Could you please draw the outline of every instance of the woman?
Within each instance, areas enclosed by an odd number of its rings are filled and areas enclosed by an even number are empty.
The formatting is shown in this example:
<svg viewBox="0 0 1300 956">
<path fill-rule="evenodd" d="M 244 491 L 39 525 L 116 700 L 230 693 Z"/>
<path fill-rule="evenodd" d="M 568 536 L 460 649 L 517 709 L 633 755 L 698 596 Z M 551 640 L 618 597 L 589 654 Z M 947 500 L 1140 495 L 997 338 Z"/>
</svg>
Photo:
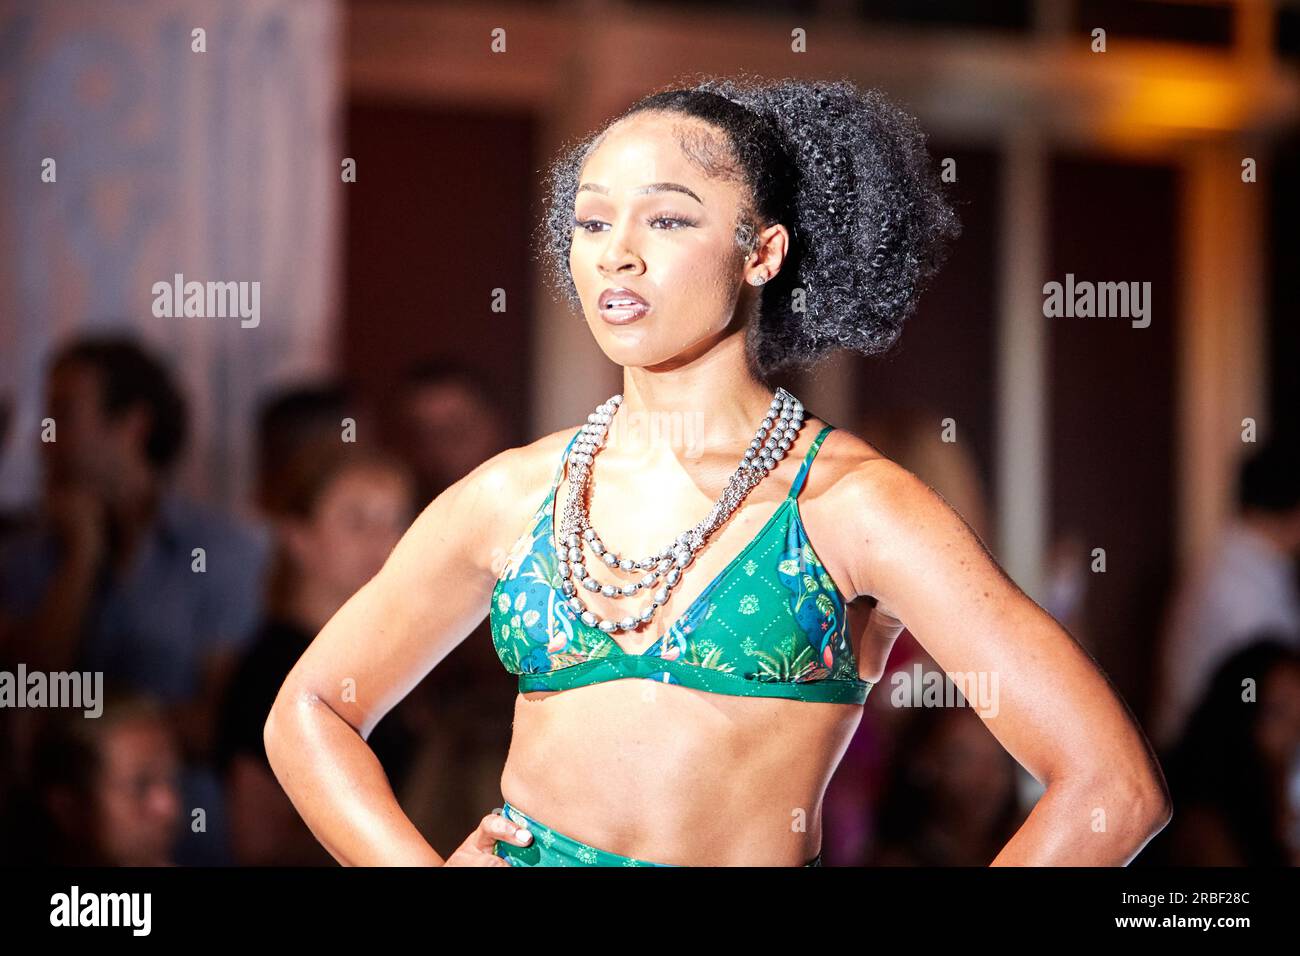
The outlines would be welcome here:
<svg viewBox="0 0 1300 956">
<path fill-rule="evenodd" d="M 403 464 L 391 455 L 341 442 L 336 435 L 302 444 L 278 471 L 262 502 L 276 529 L 277 548 L 267 587 L 267 613 L 235 671 L 219 713 L 214 757 L 225 783 L 234 861 L 243 866 L 327 865 L 333 862 L 296 813 L 268 766 L 261 731 L 277 692 L 297 660 L 341 604 L 377 572 L 412 518 L 413 478 Z M 399 791 L 413 743 L 400 711 L 384 721 L 370 742 Z"/>
<path fill-rule="evenodd" d="M 1180 736 L 1164 757 L 1172 797 L 1179 809 L 1178 818 L 1151 843 L 1143 857 L 1142 864 L 1185 866 L 1300 866 L 1300 802 L 1295 789 L 1300 767 L 1300 656 L 1285 633 L 1265 630 L 1254 633 L 1241 648 L 1221 660 Z"/>
<path fill-rule="evenodd" d="M 5 821 L 0 855 L 9 865 L 101 867 L 175 865 L 178 839 L 188 821 L 181 781 L 182 758 L 179 741 L 165 706 L 154 697 L 127 688 L 107 686 L 101 704 L 101 712 L 89 720 L 81 710 L 53 709 L 40 731 L 34 753 L 30 785 Z"/>
<path fill-rule="evenodd" d="M 773 381 L 778 368 L 808 364 L 837 346 L 878 352 L 893 342 L 957 222 L 937 189 L 920 133 L 908 115 L 847 83 L 760 82 L 715 80 L 647 97 L 555 163 L 543 233 L 552 277 L 581 311 L 601 350 L 624 369 L 623 389 L 579 430 L 568 428 L 488 460 L 426 507 L 383 567 L 327 624 L 283 685 L 265 728 L 269 756 L 279 780 L 324 846 L 344 864 L 503 865 L 802 865 L 819 860 L 821 796 L 903 623 L 946 670 L 994 672 L 1004 693 L 984 721 L 1005 748 L 1049 786 L 1046 796 L 994 863 L 1126 863 L 1168 818 L 1162 777 L 1144 737 L 1100 670 L 1064 630 L 1003 575 L 962 519 L 925 485 L 856 436 L 809 414 Z M 498 656 L 519 682 L 511 746 L 500 784 L 506 802 L 445 859 L 425 843 L 399 809 L 364 738 L 379 719 L 490 611 Z M 355 699 L 337 693 L 346 677 L 355 680 Z"/>
</svg>

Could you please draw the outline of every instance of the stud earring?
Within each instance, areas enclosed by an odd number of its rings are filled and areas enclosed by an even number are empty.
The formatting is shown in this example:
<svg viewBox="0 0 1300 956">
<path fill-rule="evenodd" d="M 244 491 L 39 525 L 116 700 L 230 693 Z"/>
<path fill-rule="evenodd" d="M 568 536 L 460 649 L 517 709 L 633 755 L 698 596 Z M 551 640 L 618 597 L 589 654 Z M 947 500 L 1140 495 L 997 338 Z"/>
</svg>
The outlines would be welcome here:
<svg viewBox="0 0 1300 956">
<path fill-rule="evenodd" d="M 750 283 L 754 285 L 762 285 L 766 280 L 766 276 L 760 274 L 756 274 L 750 277 Z"/>
</svg>

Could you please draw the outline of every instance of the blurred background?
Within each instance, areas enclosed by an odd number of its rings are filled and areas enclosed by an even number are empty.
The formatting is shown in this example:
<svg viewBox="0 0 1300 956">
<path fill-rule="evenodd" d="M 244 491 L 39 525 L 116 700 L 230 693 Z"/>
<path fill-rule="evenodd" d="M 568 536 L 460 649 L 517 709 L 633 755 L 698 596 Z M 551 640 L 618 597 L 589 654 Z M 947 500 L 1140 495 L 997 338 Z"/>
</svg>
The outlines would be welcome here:
<svg viewBox="0 0 1300 956">
<path fill-rule="evenodd" d="M 1266 0 L 853 0 L 446 3 L 429 0 L 6 0 L 0 17 L 0 671 L 101 671 L 104 711 L 0 708 L 0 861 L 26 863 L 331 865 L 269 772 L 261 726 L 281 679 L 329 616 L 373 573 L 420 507 L 491 454 L 577 422 L 622 384 L 580 318 L 544 295 L 528 242 L 541 210 L 542 170 L 557 148 L 685 72 L 849 79 L 881 89 L 918 116 L 958 202 L 965 233 L 895 349 L 880 357 L 837 356 L 784 382 L 815 414 L 853 430 L 929 482 L 970 522 L 1008 573 L 1095 656 L 1158 747 L 1175 802 L 1174 820 L 1136 862 L 1200 865 L 1294 865 L 1300 861 L 1300 474 L 1295 211 L 1300 207 L 1300 7 Z M 986 865 L 1042 793 L 966 707 L 908 708 L 892 700 L 893 679 L 936 667 L 905 631 L 826 797 L 824 854 L 827 865 Z M 499 802 L 516 686 L 495 659 L 485 622 L 380 723 L 371 739 L 406 813 L 444 856 Z M 1044 283 L 1068 279 L 1149 288 L 1146 318 L 1044 316 Z M 187 315 L 168 291 L 189 281 L 245 283 L 239 315 Z"/>
</svg>

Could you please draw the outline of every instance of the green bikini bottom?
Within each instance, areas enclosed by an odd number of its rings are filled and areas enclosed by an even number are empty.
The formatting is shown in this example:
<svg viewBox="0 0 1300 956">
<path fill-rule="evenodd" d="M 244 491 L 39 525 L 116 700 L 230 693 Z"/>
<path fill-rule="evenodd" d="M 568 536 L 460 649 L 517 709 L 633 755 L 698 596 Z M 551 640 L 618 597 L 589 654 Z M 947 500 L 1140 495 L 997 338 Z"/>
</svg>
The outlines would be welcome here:
<svg viewBox="0 0 1300 956">
<path fill-rule="evenodd" d="M 506 801 L 501 809 L 507 818 L 531 831 L 534 837 L 527 846 L 522 847 L 503 841 L 494 841 L 493 853 L 504 858 L 513 866 L 676 866 L 672 864 L 661 864 L 625 856 L 593 847 L 551 828 L 524 814 Z M 804 866 L 822 866 L 821 854 L 819 854 Z"/>
</svg>

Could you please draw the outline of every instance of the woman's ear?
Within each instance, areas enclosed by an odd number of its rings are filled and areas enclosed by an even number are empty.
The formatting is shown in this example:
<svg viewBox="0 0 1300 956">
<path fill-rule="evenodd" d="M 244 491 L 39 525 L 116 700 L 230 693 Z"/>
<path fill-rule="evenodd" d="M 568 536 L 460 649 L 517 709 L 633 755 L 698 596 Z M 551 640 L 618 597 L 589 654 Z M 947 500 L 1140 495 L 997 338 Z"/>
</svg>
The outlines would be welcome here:
<svg viewBox="0 0 1300 956">
<path fill-rule="evenodd" d="M 760 285 L 773 279 L 780 270 L 787 254 L 790 236 L 786 227 L 779 223 L 774 223 L 757 233 L 754 251 L 747 257 L 745 271 L 746 281 L 755 285 Z"/>
</svg>

